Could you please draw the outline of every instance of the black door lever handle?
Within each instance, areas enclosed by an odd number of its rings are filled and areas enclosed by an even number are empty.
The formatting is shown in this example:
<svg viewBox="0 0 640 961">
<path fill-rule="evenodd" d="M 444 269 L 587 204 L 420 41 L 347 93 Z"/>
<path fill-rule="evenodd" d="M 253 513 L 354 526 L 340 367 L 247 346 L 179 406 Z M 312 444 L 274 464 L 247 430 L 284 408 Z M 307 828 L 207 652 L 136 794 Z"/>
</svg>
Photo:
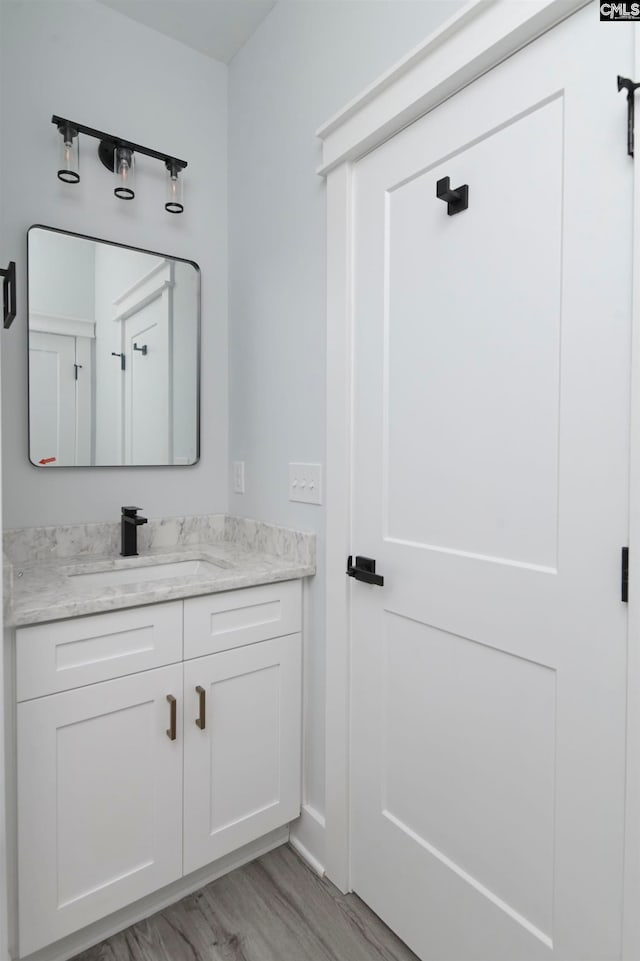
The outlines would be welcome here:
<svg viewBox="0 0 640 961">
<path fill-rule="evenodd" d="M 384 582 L 383 576 L 375 573 L 375 567 L 376 563 L 374 559 L 361 556 L 356 556 L 355 561 L 355 566 L 352 565 L 353 557 L 350 555 L 347 562 L 347 575 L 363 582 L 379 586 L 383 586 Z"/>
</svg>

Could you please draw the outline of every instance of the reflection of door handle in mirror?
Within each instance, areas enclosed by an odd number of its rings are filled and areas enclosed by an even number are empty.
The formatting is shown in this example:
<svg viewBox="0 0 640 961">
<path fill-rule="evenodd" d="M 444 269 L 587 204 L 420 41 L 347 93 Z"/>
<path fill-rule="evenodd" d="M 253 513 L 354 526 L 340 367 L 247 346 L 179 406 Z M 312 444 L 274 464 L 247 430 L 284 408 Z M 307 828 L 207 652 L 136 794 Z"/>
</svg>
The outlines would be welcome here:
<svg viewBox="0 0 640 961">
<path fill-rule="evenodd" d="M 122 371 L 126 370 L 125 369 L 125 354 L 123 353 L 111 352 L 113 356 L 120 357 L 120 366 Z"/>
<path fill-rule="evenodd" d="M 138 351 L 142 353 L 144 355 L 143 356 L 147 354 L 148 350 L 148 348 L 146 344 L 141 347 L 138 347 L 137 343 L 134 343 L 133 348 L 134 351 Z"/>
</svg>

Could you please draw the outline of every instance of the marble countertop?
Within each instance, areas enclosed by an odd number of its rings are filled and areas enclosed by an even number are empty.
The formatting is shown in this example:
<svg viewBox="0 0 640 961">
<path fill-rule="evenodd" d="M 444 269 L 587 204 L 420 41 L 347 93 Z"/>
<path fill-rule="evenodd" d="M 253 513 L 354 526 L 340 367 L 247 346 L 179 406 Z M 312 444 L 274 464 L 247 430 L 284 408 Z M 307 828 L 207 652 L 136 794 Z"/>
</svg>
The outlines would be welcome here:
<svg viewBox="0 0 640 961">
<path fill-rule="evenodd" d="M 111 551 L 106 554 L 83 551 L 74 555 L 67 551 L 31 560 L 10 557 L 10 578 L 5 577 L 5 626 L 19 626 L 207 594 L 315 575 L 315 543 L 310 550 L 273 553 L 258 548 L 273 546 L 264 537 L 256 539 L 245 537 L 194 542 L 191 537 L 187 543 L 147 547 L 136 557 L 124 558 Z M 149 566 L 199 560 L 213 566 L 203 571 L 186 575 L 163 571 L 150 573 Z M 117 583 L 107 583 L 114 572 Z M 237 522 L 231 533 L 237 532 Z"/>
</svg>

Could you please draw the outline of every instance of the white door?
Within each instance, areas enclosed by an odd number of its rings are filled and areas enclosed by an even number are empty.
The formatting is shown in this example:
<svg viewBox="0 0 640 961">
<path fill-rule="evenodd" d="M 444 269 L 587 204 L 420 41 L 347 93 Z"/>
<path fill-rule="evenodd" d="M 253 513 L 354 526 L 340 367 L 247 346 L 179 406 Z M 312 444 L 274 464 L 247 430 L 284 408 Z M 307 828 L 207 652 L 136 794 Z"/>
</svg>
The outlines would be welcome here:
<svg viewBox="0 0 640 961">
<path fill-rule="evenodd" d="M 31 331 L 29 339 L 30 377 L 29 389 L 30 459 L 35 464 L 47 465 L 52 464 L 65 466 L 90 464 L 92 460 L 92 442 L 94 413 L 93 340 L 87 337 Z"/>
<path fill-rule="evenodd" d="M 170 290 L 165 290 L 162 294 L 140 308 L 124 322 L 124 351 L 128 361 L 125 376 L 124 425 L 125 464 L 157 465 L 172 463 L 172 385 L 170 355 Z"/>
<path fill-rule="evenodd" d="M 301 634 L 292 634 L 185 662 L 184 669 L 184 873 L 189 873 L 296 818 L 300 814 Z"/>
<path fill-rule="evenodd" d="M 76 337 L 35 331 L 30 334 L 29 347 L 29 392 L 30 460 L 35 464 L 75 465 L 76 461 Z"/>
<path fill-rule="evenodd" d="M 75 420 L 76 434 L 76 464 L 83 466 L 95 464 L 95 380 L 93 372 L 94 364 L 94 349 L 95 341 L 91 338 L 77 336 L 75 340 L 76 398 L 76 416 Z"/>
<path fill-rule="evenodd" d="M 179 878 L 182 873 L 181 843 L 182 825 L 182 741 L 179 729 L 175 740 L 169 740 L 171 709 L 168 694 L 181 703 L 182 665 L 173 665 L 18 704 L 18 808 L 20 957 L 25 956 Z"/>
<path fill-rule="evenodd" d="M 355 177 L 355 348 L 353 549 L 376 560 L 384 587 L 352 582 L 352 882 L 354 890 L 424 959 L 489 961 L 552 958 L 568 961 L 621 957 L 625 750 L 626 608 L 620 598 L 620 551 L 627 538 L 632 162 L 626 155 L 626 102 L 616 89 L 616 74 L 632 75 L 633 27 L 600 25 L 597 6 L 590 5 L 359 162 Z M 452 189 L 468 184 L 469 208 L 451 216 L 435 185 L 446 176 Z"/>
</svg>

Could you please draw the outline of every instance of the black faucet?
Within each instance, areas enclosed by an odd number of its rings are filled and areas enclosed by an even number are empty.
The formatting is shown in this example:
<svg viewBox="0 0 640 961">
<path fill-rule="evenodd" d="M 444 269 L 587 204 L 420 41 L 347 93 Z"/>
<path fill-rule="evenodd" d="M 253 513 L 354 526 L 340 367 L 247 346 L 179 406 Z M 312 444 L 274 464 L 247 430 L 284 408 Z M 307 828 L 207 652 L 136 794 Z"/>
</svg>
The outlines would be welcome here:
<svg viewBox="0 0 640 961">
<path fill-rule="evenodd" d="M 141 508 L 128 506 L 120 508 L 122 513 L 121 522 L 121 555 L 125 557 L 134 556 L 138 556 L 137 545 L 137 527 L 146 523 L 148 518 L 136 515 Z"/>
</svg>

